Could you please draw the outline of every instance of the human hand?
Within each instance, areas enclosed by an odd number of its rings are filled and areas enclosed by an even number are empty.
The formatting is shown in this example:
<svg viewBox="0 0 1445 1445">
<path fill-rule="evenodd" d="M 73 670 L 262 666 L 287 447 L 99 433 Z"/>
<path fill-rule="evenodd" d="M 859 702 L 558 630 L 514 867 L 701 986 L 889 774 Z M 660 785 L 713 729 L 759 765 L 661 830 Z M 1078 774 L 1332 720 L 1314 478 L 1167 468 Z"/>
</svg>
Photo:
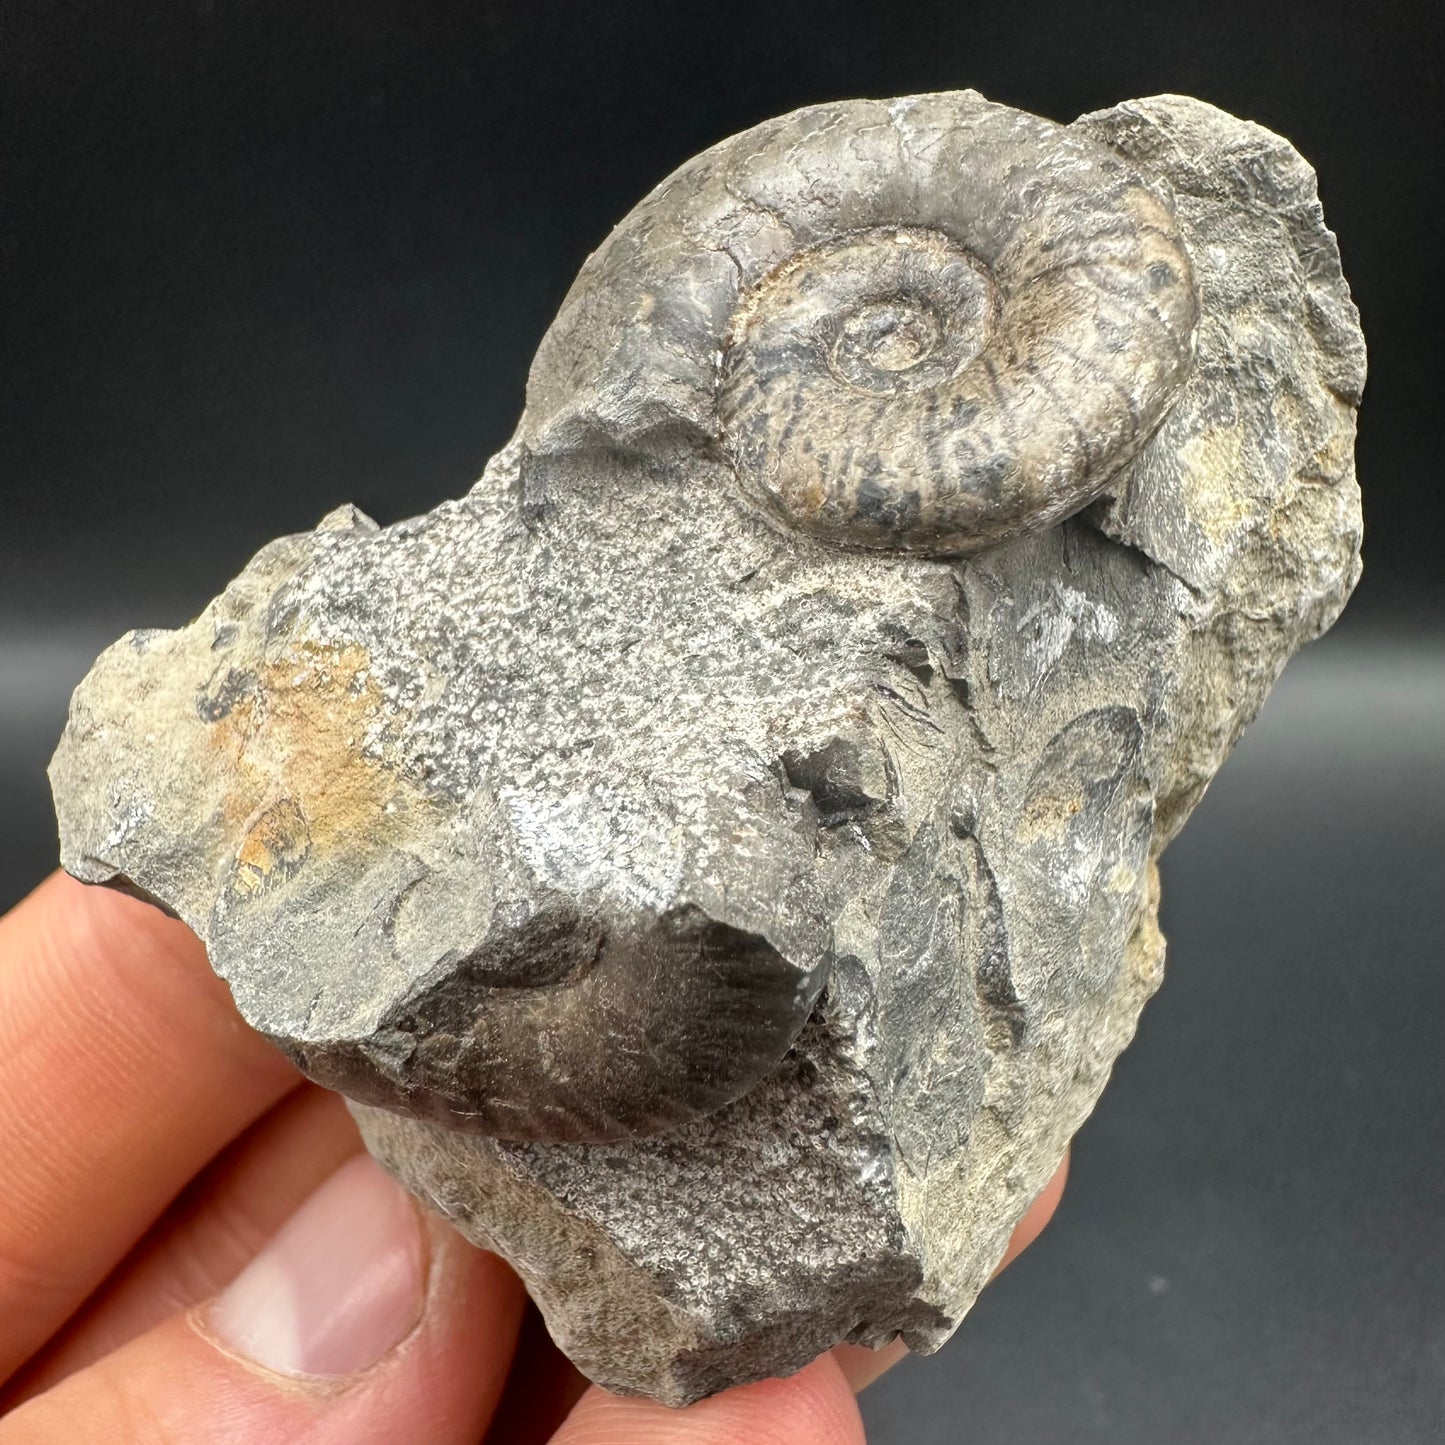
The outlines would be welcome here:
<svg viewBox="0 0 1445 1445">
<path fill-rule="evenodd" d="M 738 1388 L 680 1411 L 590 1388 L 526 1317 L 524 1289 L 510 1269 L 419 1208 L 367 1157 L 341 1100 L 311 1085 L 242 1021 L 191 932 L 145 904 L 56 875 L 0 921 L 0 1383 L 0 1445 L 167 1445 L 204 1440 L 209 1445 L 380 1445 L 406 1439 L 420 1445 L 600 1445 L 734 1441 L 856 1445 L 863 1433 L 853 1394 L 905 1353 L 898 1345 L 876 1352 L 841 1345 L 792 1377 Z M 1043 1229 L 1063 1189 L 1063 1167 L 1016 1230 L 1005 1264 Z"/>
</svg>

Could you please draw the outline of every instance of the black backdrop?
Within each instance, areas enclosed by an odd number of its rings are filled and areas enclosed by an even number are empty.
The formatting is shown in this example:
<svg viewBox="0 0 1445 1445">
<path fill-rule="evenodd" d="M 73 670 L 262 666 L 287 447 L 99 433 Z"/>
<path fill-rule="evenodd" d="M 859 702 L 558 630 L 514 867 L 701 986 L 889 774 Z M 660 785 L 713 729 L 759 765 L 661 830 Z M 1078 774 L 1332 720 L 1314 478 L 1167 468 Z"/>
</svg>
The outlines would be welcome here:
<svg viewBox="0 0 1445 1445">
<path fill-rule="evenodd" d="M 1299 661 L 1165 865 L 1171 977 L 1079 1148 L 1069 1199 L 1043 1242 L 997 1286 L 938 1361 L 912 1362 L 869 1395 L 875 1441 L 1421 1441 L 1445 1438 L 1441 909 L 1441 517 L 1435 449 L 1440 337 L 1442 27 L 1432 3 L 1053 3 L 613 4 L 153 1 L 131 6 L 2 0 L 0 21 L 3 338 L 0 356 L 0 907 L 54 864 L 42 767 L 63 720 L 65 695 L 95 650 L 127 627 L 185 621 L 273 534 L 307 527 L 343 499 L 388 522 L 463 491 L 515 423 L 532 350 L 584 256 L 651 185 L 696 150 L 763 117 L 823 98 L 969 86 L 1057 119 L 1160 90 L 1191 92 L 1287 134 L 1316 166 L 1372 348 L 1358 459 L 1367 509 L 1366 580 L 1338 632 Z"/>
<path fill-rule="evenodd" d="M 249 0 L 152 0 L 128 6 L 9 0 L 3 6 L 6 417 L 0 447 L 0 605 L 13 617 L 75 612 L 144 580 L 147 608 L 172 616 L 172 598 L 197 606 L 271 534 L 308 526 L 341 498 L 389 521 L 465 488 L 516 421 L 529 356 L 582 259 L 644 191 L 697 149 L 767 116 L 817 99 L 973 86 L 997 99 L 1061 119 L 1135 96 L 1174 90 L 1196 94 L 1287 134 L 1316 166 L 1373 347 L 1359 458 L 1370 489 L 1370 574 L 1352 618 L 1404 618 L 1438 587 L 1436 466 L 1430 454 L 1442 313 L 1442 28 L 1427 0 L 1312 0 L 1308 3 L 879 3 L 575 4 L 530 0 L 450 5 L 369 0 L 300 5 Z"/>
</svg>

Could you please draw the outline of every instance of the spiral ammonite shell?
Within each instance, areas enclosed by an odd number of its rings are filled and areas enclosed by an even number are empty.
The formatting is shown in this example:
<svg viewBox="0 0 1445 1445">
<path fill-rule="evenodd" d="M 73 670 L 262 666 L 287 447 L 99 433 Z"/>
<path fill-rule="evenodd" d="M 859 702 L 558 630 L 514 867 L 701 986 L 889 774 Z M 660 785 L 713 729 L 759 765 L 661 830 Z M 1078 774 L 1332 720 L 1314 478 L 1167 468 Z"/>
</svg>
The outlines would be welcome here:
<svg viewBox="0 0 1445 1445">
<path fill-rule="evenodd" d="M 963 553 L 1054 524 L 1097 498 L 1158 427 L 1190 368 L 1199 305 L 1190 260 L 1167 202 L 1113 151 L 1055 124 L 960 92 L 885 103 L 862 101 L 812 107 L 732 138 L 683 167 L 628 216 L 581 272 L 532 369 L 526 442 L 533 455 L 595 444 L 642 452 L 678 437 L 722 450 L 745 494 L 784 524 L 838 544 L 942 555 Z"/>
</svg>

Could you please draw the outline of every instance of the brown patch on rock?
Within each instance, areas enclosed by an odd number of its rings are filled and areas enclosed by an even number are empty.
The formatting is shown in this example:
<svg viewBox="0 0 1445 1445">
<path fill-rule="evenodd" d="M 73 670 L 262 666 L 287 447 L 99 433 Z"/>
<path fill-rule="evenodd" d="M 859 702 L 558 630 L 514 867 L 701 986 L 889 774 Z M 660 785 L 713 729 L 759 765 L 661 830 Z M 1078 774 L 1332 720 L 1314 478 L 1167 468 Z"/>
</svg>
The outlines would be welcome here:
<svg viewBox="0 0 1445 1445">
<path fill-rule="evenodd" d="M 248 686 L 214 717 L 208 736 L 228 783 L 222 804 L 228 832 L 237 838 L 232 889 L 246 896 L 293 876 L 309 862 L 358 845 L 370 848 L 395 833 L 408 808 L 422 801 L 376 750 L 387 720 L 387 704 L 370 672 L 370 655 L 357 643 L 336 647 L 297 642 L 281 657 L 248 674 Z"/>
</svg>

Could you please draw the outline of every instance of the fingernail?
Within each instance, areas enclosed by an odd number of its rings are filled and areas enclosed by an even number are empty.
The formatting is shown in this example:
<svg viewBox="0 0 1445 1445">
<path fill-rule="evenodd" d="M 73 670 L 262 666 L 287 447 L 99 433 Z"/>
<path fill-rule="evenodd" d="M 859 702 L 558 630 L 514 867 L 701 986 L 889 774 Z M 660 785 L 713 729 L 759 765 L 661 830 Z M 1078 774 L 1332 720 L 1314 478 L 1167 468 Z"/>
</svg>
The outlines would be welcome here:
<svg viewBox="0 0 1445 1445">
<path fill-rule="evenodd" d="M 354 1374 L 373 1365 L 409 1335 L 421 1315 L 425 1295 L 426 1255 L 420 1218 L 409 1197 L 365 1154 L 341 1166 L 306 1202 L 214 1303 L 207 1324 L 226 1347 L 266 1368 L 286 1374 L 336 1377 Z"/>
</svg>

